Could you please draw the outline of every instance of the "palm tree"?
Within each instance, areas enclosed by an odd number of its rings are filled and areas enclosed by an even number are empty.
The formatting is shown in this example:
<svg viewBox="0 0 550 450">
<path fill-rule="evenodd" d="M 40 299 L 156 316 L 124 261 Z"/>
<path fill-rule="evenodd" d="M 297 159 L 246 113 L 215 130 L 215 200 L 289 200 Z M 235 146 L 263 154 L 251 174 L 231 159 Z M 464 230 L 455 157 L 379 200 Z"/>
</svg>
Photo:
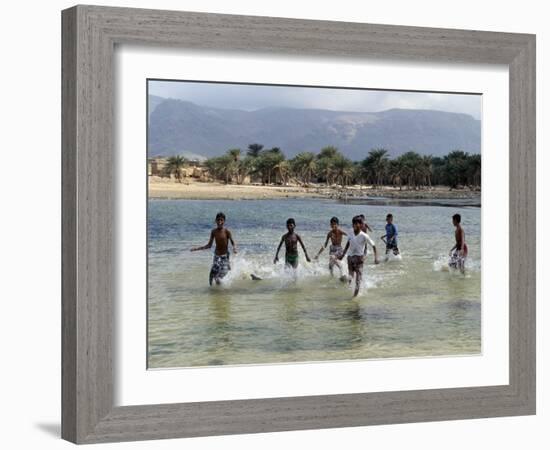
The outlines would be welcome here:
<svg viewBox="0 0 550 450">
<path fill-rule="evenodd" d="M 353 166 L 352 162 L 348 159 L 342 156 L 335 158 L 333 162 L 333 168 L 337 182 L 339 180 L 339 184 L 344 187 L 348 184 L 350 180 L 353 175 Z"/>
<path fill-rule="evenodd" d="M 282 184 L 286 185 L 288 181 L 288 176 L 290 172 L 290 165 L 288 161 L 286 160 L 280 160 L 278 163 L 273 166 L 273 171 L 275 175 L 275 178 L 279 178 Z"/>
<path fill-rule="evenodd" d="M 232 157 L 235 162 L 238 162 L 240 159 L 241 151 L 242 150 L 238 148 L 234 148 L 227 151 L 228 155 Z"/>
<path fill-rule="evenodd" d="M 417 153 L 413 151 L 409 151 L 402 155 L 398 159 L 402 166 L 401 173 L 403 177 L 407 180 L 407 184 L 408 188 L 414 187 L 416 189 L 421 172 L 422 164 L 422 157 Z"/>
<path fill-rule="evenodd" d="M 237 148 L 227 150 L 227 155 L 230 161 L 230 165 L 229 170 L 231 174 L 231 178 L 236 180 L 239 185 L 239 165 L 241 150 Z"/>
<path fill-rule="evenodd" d="M 322 148 L 317 157 L 317 165 L 319 170 L 319 174 L 325 179 L 327 186 L 331 184 L 334 180 L 334 176 L 335 172 L 333 168 L 333 164 L 337 158 L 344 157 L 337 148 L 333 146 L 329 146 Z"/>
<path fill-rule="evenodd" d="M 454 150 L 444 157 L 445 167 L 445 183 L 449 185 L 451 189 L 455 188 L 459 185 L 463 185 L 467 183 L 468 165 L 469 154 L 460 150 Z"/>
<path fill-rule="evenodd" d="M 468 162 L 468 176 L 470 180 L 472 185 L 477 186 L 481 186 L 481 163 L 482 163 L 480 154 L 469 155 Z"/>
<path fill-rule="evenodd" d="M 317 161 L 318 172 L 321 177 L 325 179 L 326 185 L 328 186 L 332 184 L 334 172 L 333 168 L 333 164 L 334 160 L 331 158 L 322 158 Z"/>
<path fill-rule="evenodd" d="M 261 144 L 255 143 L 248 145 L 248 149 L 247 154 L 252 157 L 258 157 L 264 146 Z"/>
<path fill-rule="evenodd" d="M 258 157 L 255 158 L 255 171 L 260 175 L 263 184 L 271 184 L 272 178 L 275 168 L 279 163 L 285 159 L 284 155 L 279 149 L 274 150 L 265 150 L 260 153 Z"/>
<path fill-rule="evenodd" d="M 227 184 L 230 182 L 231 178 L 234 174 L 234 163 L 232 158 L 228 154 L 217 157 L 209 158 L 205 163 L 206 167 L 213 178 L 217 179 L 222 180 Z"/>
<path fill-rule="evenodd" d="M 278 147 L 274 147 L 265 151 L 276 155 L 283 155 L 283 154 L 282 150 Z"/>
<path fill-rule="evenodd" d="M 331 159 L 339 155 L 340 153 L 337 147 L 333 146 L 329 146 L 322 148 L 319 154 L 318 155 L 318 159 L 322 159 L 326 158 Z"/>
<path fill-rule="evenodd" d="M 301 179 L 304 185 L 308 185 L 311 179 L 314 175 L 317 169 L 316 158 L 315 154 L 311 152 L 303 152 L 296 155 L 291 161 L 291 166 L 293 171 L 298 178 Z"/>
<path fill-rule="evenodd" d="M 316 174 L 317 166 L 315 159 L 315 155 L 311 152 L 307 152 L 302 159 L 301 173 L 305 184 L 309 185 L 312 177 Z"/>
<path fill-rule="evenodd" d="M 375 184 L 379 186 L 382 184 L 384 174 L 386 172 L 389 159 L 387 150 L 382 148 L 377 149 L 373 149 L 369 152 L 369 156 L 372 160 L 373 171 L 375 178 Z"/>
<path fill-rule="evenodd" d="M 181 182 L 182 175 L 181 171 L 187 162 L 185 158 L 181 156 L 177 155 L 168 158 L 165 168 L 166 172 L 171 175 L 173 173 L 177 182 Z"/>
<path fill-rule="evenodd" d="M 432 157 L 431 165 L 432 171 L 431 181 L 433 185 L 440 185 L 445 184 L 445 168 L 446 164 L 444 158 L 436 156 L 437 157 Z"/>
<path fill-rule="evenodd" d="M 383 183 L 383 178 L 387 170 L 389 161 L 388 155 L 388 151 L 382 148 L 370 150 L 368 156 L 361 163 L 365 171 L 365 175 L 372 180 L 374 185 L 378 186 Z"/>
<path fill-rule="evenodd" d="M 400 191 L 404 183 L 408 188 L 410 188 L 412 179 L 412 172 L 410 162 L 406 155 L 407 154 L 402 154 L 397 158 L 397 162 L 399 167 L 400 185 Z"/>
<path fill-rule="evenodd" d="M 237 162 L 236 173 L 236 178 L 237 184 L 242 184 L 247 176 L 253 172 L 254 172 L 254 162 L 255 158 L 248 156 L 246 158 L 242 159 Z"/>
<path fill-rule="evenodd" d="M 424 185 L 427 185 L 430 189 L 432 185 L 432 184 L 431 180 L 433 171 L 433 167 L 432 165 L 433 161 L 433 157 L 430 155 L 426 155 L 422 156 L 422 165 L 421 170 L 423 174 L 424 178 Z"/>
<path fill-rule="evenodd" d="M 353 184 L 359 184 L 360 189 L 362 190 L 364 178 L 364 171 L 362 166 L 360 162 L 356 161 L 355 160 L 352 164 L 352 176 Z"/>
<path fill-rule="evenodd" d="M 388 173 L 389 173 L 390 181 L 394 186 L 399 183 L 399 190 L 402 190 L 403 172 L 404 167 L 401 161 L 398 157 L 397 159 L 389 161 Z"/>
</svg>

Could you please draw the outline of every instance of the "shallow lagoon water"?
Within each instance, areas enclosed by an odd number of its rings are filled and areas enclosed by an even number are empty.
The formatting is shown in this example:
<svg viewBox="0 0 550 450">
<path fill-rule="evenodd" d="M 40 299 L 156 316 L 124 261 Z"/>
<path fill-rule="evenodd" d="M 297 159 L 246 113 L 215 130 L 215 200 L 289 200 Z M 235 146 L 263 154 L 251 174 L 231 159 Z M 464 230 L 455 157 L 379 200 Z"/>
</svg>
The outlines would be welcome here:
<svg viewBox="0 0 550 450">
<path fill-rule="evenodd" d="M 153 368 L 408 357 L 479 354 L 481 350 L 481 304 L 480 209 L 464 207 L 373 205 L 344 204 L 332 201 L 291 199 L 242 201 L 149 200 L 148 225 L 148 367 Z M 298 272 L 285 270 L 283 264 L 273 265 L 273 258 L 288 217 L 294 217 L 300 234 L 311 257 L 317 253 L 329 229 L 329 217 L 338 216 L 345 231 L 351 233 L 351 216 L 363 213 L 374 230 L 371 234 L 384 260 L 385 246 L 379 238 L 384 233 L 385 215 L 393 212 L 399 231 L 399 244 L 403 258 L 392 258 L 376 266 L 371 251 L 364 269 L 364 283 L 360 296 L 354 299 L 351 288 L 328 273 L 328 250 L 316 261 L 308 264 L 301 253 Z M 209 287 L 208 278 L 213 252 L 208 250 L 190 253 L 190 247 L 206 244 L 217 211 L 224 211 L 240 252 L 231 256 L 232 270 L 221 286 Z M 457 212 L 462 215 L 470 255 L 465 276 L 447 269 L 447 253 L 454 243 L 454 230 L 450 217 Z M 253 281 L 249 276 L 254 272 L 263 281 Z"/>
</svg>

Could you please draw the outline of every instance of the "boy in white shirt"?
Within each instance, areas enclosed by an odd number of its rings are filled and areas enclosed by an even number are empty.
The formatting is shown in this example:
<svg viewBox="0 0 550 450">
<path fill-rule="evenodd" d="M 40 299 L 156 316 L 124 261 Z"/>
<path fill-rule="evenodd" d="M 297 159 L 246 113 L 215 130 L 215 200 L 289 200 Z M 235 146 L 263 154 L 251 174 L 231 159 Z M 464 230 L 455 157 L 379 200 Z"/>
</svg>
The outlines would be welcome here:
<svg viewBox="0 0 550 450">
<path fill-rule="evenodd" d="M 354 297 L 358 295 L 362 279 L 363 264 L 367 250 L 367 243 L 373 248 L 375 259 L 375 264 L 379 263 L 376 247 L 373 241 L 362 229 L 364 224 L 362 219 L 360 216 L 356 216 L 352 219 L 353 231 L 353 235 L 349 236 L 345 249 L 339 259 L 343 259 L 349 249 L 348 261 L 349 283 L 351 284 L 355 273 L 355 284 Z"/>
</svg>

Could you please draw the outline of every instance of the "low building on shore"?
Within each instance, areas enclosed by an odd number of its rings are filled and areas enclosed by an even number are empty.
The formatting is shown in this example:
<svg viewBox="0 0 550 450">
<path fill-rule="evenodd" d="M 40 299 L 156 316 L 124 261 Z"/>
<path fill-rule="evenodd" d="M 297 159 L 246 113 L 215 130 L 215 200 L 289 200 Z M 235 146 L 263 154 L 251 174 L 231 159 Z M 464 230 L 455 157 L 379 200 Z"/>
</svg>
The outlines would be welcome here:
<svg viewBox="0 0 550 450">
<path fill-rule="evenodd" d="M 180 169 L 181 178 L 193 178 L 202 181 L 209 181 L 210 177 L 207 168 L 202 165 L 200 161 L 188 161 L 184 167 Z M 176 178 L 173 173 L 168 173 L 168 158 L 158 157 L 148 159 L 148 176 L 158 176 L 158 177 L 174 179 Z"/>
<path fill-rule="evenodd" d="M 165 176 L 165 170 L 167 162 L 167 160 L 163 158 L 151 158 L 149 159 L 148 160 L 148 175 L 151 176 Z"/>
</svg>

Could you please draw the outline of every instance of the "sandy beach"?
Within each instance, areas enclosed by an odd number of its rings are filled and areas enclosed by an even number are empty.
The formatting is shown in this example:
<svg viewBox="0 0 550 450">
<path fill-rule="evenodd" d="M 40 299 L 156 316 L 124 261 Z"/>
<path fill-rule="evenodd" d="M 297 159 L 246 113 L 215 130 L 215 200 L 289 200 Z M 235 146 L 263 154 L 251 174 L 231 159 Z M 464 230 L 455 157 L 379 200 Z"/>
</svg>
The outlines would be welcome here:
<svg viewBox="0 0 550 450">
<path fill-rule="evenodd" d="M 410 190 L 389 186 L 374 188 L 370 186 L 349 186 L 345 188 L 337 186 L 313 185 L 309 187 L 294 185 L 281 186 L 271 185 L 243 184 L 243 185 L 196 181 L 191 179 L 185 180 L 180 183 L 171 179 L 149 176 L 149 197 L 157 199 L 199 199 L 218 200 L 222 199 L 239 200 L 273 199 L 292 198 L 311 198 L 352 200 L 381 198 L 411 200 L 440 200 L 445 199 L 477 201 L 480 197 L 480 192 L 467 189 L 452 190 L 444 186 L 438 186 L 428 189 Z"/>
</svg>

